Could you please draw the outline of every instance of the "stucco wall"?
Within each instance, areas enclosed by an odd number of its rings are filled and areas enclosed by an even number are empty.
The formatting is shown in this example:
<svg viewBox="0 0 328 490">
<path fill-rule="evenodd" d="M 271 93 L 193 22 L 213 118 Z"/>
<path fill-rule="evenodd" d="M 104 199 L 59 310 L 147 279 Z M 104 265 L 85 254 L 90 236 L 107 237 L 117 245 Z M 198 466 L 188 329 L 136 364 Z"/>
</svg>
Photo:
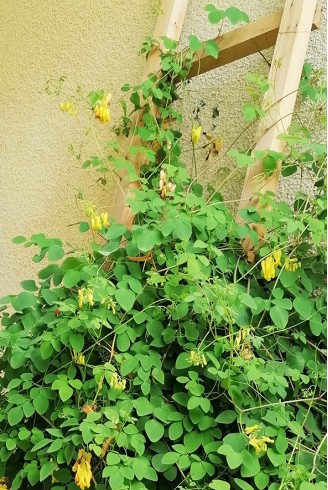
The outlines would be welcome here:
<svg viewBox="0 0 328 490">
<path fill-rule="evenodd" d="M 79 152 L 82 133 L 90 122 L 83 113 L 73 120 L 58 110 L 58 102 L 47 96 L 44 89 L 46 80 L 67 74 L 71 85 L 80 84 L 86 94 L 90 90 L 103 87 L 117 95 L 124 82 L 137 82 L 142 74 L 143 64 L 136 56 L 144 36 L 152 33 L 155 22 L 154 8 L 158 1 L 148 0 L 53 0 L 1 0 L 0 5 L 0 104 L 2 110 L 0 144 L 1 177 L 0 182 L 0 234 L 1 238 L 0 259 L 0 295 L 17 292 L 21 280 L 34 277 L 36 269 L 31 261 L 33 250 L 11 244 L 11 238 L 16 235 L 28 236 L 41 231 L 50 236 L 58 236 L 70 243 L 83 245 L 88 238 L 82 238 L 76 227 L 70 225 L 82 219 L 76 204 L 75 194 L 80 191 L 103 210 L 109 209 L 111 201 L 110 189 L 101 189 L 94 175 L 90 176 L 67 150 L 71 143 Z M 209 131 L 210 110 L 217 104 L 220 110 L 218 131 L 223 135 L 225 148 L 231 143 L 243 126 L 241 105 L 245 97 L 243 75 L 250 71 L 267 73 L 269 67 L 259 53 L 202 76 L 190 84 L 190 102 L 197 106 L 203 98 L 207 103 L 201 114 L 203 127 Z M 190 0 L 182 37 L 183 44 L 191 33 L 205 39 L 216 36 L 216 27 L 209 24 L 203 8 L 207 0 Z M 284 0 L 212 0 L 221 8 L 234 4 L 248 13 L 252 20 L 282 7 Z M 320 68 L 325 64 L 325 28 L 311 34 L 308 60 Z M 206 181 L 217 182 L 222 176 L 223 161 L 217 161 L 204 175 Z M 240 193 L 243 175 L 229 184 L 229 195 L 235 200 Z M 96 145 L 93 138 L 87 138 L 83 153 L 96 154 Z M 252 141 L 252 134 L 246 134 L 240 141 L 246 146 Z M 270 51 L 264 54 L 270 59 Z"/>
</svg>

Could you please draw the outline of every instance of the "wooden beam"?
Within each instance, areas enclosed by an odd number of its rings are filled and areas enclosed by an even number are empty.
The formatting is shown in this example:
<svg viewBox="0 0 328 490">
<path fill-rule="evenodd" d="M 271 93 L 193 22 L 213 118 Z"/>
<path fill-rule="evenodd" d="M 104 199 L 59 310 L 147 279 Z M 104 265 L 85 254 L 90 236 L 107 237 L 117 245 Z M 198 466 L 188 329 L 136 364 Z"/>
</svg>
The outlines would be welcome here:
<svg viewBox="0 0 328 490">
<path fill-rule="evenodd" d="M 285 142 L 276 137 L 281 133 L 286 132 L 291 122 L 296 100 L 302 70 L 305 58 L 312 25 L 315 14 L 317 0 L 286 0 L 269 76 L 270 89 L 265 96 L 263 107 L 266 112 L 265 116 L 261 119 L 258 132 L 258 139 L 255 150 L 271 150 L 282 152 L 285 147 Z M 240 201 L 239 210 L 252 205 L 258 207 L 258 193 L 263 194 L 267 191 L 275 192 L 280 174 L 280 165 L 272 176 L 264 176 L 262 161 L 257 161 L 253 167 L 248 168 Z M 263 235 L 263 229 L 254 227 L 260 236 Z M 252 245 L 249 239 L 248 246 Z M 244 248 L 249 248 L 245 243 Z"/>
<path fill-rule="evenodd" d="M 271 47 L 276 44 L 277 37 L 283 14 L 283 10 L 280 10 L 222 35 L 218 36 L 214 41 L 219 46 L 220 50 L 218 58 L 216 59 L 207 55 L 203 48 L 195 53 L 192 66 L 188 74 L 188 79 L 192 78 L 200 74 L 204 73 L 242 58 Z M 321 9 L 317 7 L 311 26 L 312 31 L 319 28 L 321 19 Z"/>
<path fill-rule="evenodd" d="M 160 37 L 166 36 L 174 40 L 179 40 L 189 1 L 190 0 L 162 0 L 161 9 L 162 14 L 159 15 L 153 34 L 153 38 L 160 41 L 160 46 L 153 48 L 146 61 L 142 79 L 146 79 L 149 73 L 160 73 L 160 55 L 163 49 L 163 46 Z M 120 173 L 120 185 L 115 190 L 111 215 L 113 216 L 116 221 L 124 224 L 131 228 L 134 217 L 130 207 L 125 201 L 129 197 L 134 197 L 134 190 L 139 188 L 139 181 L 132 182 L 128 182 L 126 170 Z M 138 173 L 141 165 L 145 164 L 145 158 L 142 152 L 135 157 L 130 159 L 134 164 Z M 138 111 L 132 121 L 132 128 L 135 128 L 140 123 L 141 115 L 141 111 Z M 140 146 L 140 141 L 139 137 L 133 135 L 133 129 L 130 138 L 130 145 Z"/>
</svg>

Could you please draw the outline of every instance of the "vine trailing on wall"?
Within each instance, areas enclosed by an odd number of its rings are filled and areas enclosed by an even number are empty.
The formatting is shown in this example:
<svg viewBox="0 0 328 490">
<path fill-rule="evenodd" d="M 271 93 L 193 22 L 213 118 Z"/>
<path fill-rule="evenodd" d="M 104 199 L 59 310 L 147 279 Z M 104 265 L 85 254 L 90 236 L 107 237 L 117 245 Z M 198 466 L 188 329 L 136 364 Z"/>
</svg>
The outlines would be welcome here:
<svg viewBox="0 0 328 490">
<path fill-rule="evenodd" d="M 3 371 L 0 413 L 0 488 L 69 490 L 91 488 L 96 490 L 209 489 L 324 490 L 325 486 L 325 284 L 325 146 L 313 142 L 305 125 L 295 125 L 281 137 L 287 141 L 286 152 L 255 155 L 235 149 L 229 149 L 239 168 L 254 164 L 254 158 L 264 158 L 264 173 L 272 173 L 281 160 L 284 176 L 306 167 L 313 177 L 313 188 L 308 195 L 298 193 L 293 207 L 268 195 L 260 197 L 260 210 L 253 208 L 241 212 L 245 220 L 265 225 L 265 234 L 261 242 L 248 223 L 239 225 L 227 208 L 220 193 L 214 190 L 206 197 L 196 179 L 191 180 L 181 160 L 182 116 L 176 103 L 179 98 L 176 76 L 183 82 L 201 41 L 190 35 L 188 48 L 181 57 L 177 42 L 163 38 L 165 50 L 161 55 L 162 76 L 152 75 L 138 86 L 123 85 L 122 91 L 130 96 L 131 109 L 122 97 L 123 118 L 113 126 L 112 139 L 105 142 L 106 157 L 93 156 L 82 165 L 97 167 L 104 181 L 125 166 L 131 180 L 139 179 L 140 187 L 129 202 L 136 219 L 131 229 L 116 223 L 90 203 L 85 204 L 85 220 L 80 223 L 82 233 L 91 228 L 99 240 L 91 242 L 91 253 L 66 248 L 60 239 L 50 239 L 39 233 L 28 239 L 19 235 L 12 241 L 39 248 L 33 262 L 49 262 L 39 270 L 38 279 L 22 281 L 23 292 L 2 299 L 3 311 L 0 345 L 3 351 L 0 364 Z M 302 96 L 311 99 L 320 118 L 326 90 L 313 79 L 313 70 L 307 65 L 301 87 Z M 88 95 L 89 108 L 99 124 L 110 124 L 110 95 L 101 89 Z M 262 116 L 258 100 L 268 86 L 260 76 L 252 76 L 251 102 L 243 107 L 248 125 Z M 217 23 L 226 18 L 232 22 L 247 21 L 244 13 L 233 7 L 221 12 L 212 5 L 207 7 L 210 22 Z M 129 135 L 139 135 L 142 146 L 129 146 L 129 155 L 122 155 L 115 134 Z M 61 109 L 74 116 L 83 98 L 79 94 L 62 102 Z M 195 156 L 203 132 L 196 119 L 191 132 L 191 152 Z M 255 246 L 252 263 L 246 260 L 240 242 L 249 234 Z M 130 159 L 142 151 L 148 163 L 138 176 Z M 133 113 L 142 110 L 142 125 L 131 127 Z M 221 142 L 211 139 L 212 159 L 217 159 Z M 156 41 L 147 38 L 141 49 L 146 56 Z M 204 47 L 210 55 L 219 56 L 218 50 L 211 42 Z"/>
</svg>

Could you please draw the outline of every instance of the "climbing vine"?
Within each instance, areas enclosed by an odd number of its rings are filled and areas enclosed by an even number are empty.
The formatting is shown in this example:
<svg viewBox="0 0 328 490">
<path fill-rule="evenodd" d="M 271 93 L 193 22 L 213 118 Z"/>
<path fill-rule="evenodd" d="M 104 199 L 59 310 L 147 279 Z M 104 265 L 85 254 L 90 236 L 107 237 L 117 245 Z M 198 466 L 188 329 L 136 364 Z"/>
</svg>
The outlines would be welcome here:
<svg viewBox="0 0 328 490">
<path fill-rule="evenodd" d="M 189 36 L 189 47 L 179 53 L 177 42 L 164 37 L 160 74 L 153 74 L 137 86 L 123 85 L 121 98 L 122 118 L 111 120 L 111 93 L 97 89 L 85 97 L 81 90 L 62 98 L 64 79 L 47 85 L 47 90 L 61 97 L 60 109 L 72 117 L 86 109 L 94 123 L 110 127 L 102 155 L 86 159 L 82 167 L 94 167 L 100 174 L 102 184 L 115 179 L 119 186 L 122 169 L 138 187 L 128 201 L 135 218 L 131 228 L 111 219 L 108 212 L 82 200 L 81 233 L 92 232 L 90 252 L 73 249 L 58 238 L 46 238 L 41 232 L 30 237 L 16 236 L 14 242 L 38 248 L 33 260 L 41 265 L 36 279 L 22 281 L 23 292 L 2 298 L 1 358 L 0 441 L 0 488 L 71 490 L 91 488 L 95 490 L 210 489 L 324 490 L 326 453 L 325 416 L 326 309 L 325 248 L 326 216 L 325 145 L 313 141 L 309 129 L 298 123 L 279 136 L 288 143 L 283 153 L 268 151 L 254 154 L 234 147 L 227 151 L 238 169 L 253 165 L 256 159 L 263 159 L 264 174 L 273 174 L 281 161 L 283 177 L 306 168 L 311 183 L 308 194 L 298 193 L 293 204 L 277 201 L 271 193 L 260 197 L 260 209 L 248 208 L 240 213 L 245 222 L 239 225 L 217 189 L 204 190 L 198 181 L 194 160 L 186 163 L 195 171 L 191 179 L 183 162 L 181 147 L 183 117 L 179 105 L 194 53 L 201 48 L 214 58 L 220 55 L 218 46 L 210 40 L 204 46 L 196 36 Z M 208 150 L 208 165 L 218 165 L 222 151 L 222 137 L 205 134 L 196 115 L 188 139 L 193 160 L 201 144 Z M 326 92 L 319 76 L 306 64 L 300 88 L 301 96 L 309 101 L 321 124 Z M 250 100 L 243 108 L 246 125 L 264 116 L 259 100 L 269 86 L 262 76 L 250 75 Z M 248 21 L 246 14 L 233 7 L 223 11 L 207 5 L 209 21 L 215 24 L 227 19 L 233 24 Z M 142 145 L 129 145 L 127 154 L 118 143 L 122 137 L 131 142 L 131 137 L 138 137 Z M 146 56 L 158 42 L 147 37 L 140 51 Z M 249 235 L 254 245 L 251 254 L 246 255 L 241 243 Z M 264 225 L 264 237 L 260 240 L 250 223 Z M 133 161 L 140 155 L 146 164 L 137 172 Z"/>
</svg>

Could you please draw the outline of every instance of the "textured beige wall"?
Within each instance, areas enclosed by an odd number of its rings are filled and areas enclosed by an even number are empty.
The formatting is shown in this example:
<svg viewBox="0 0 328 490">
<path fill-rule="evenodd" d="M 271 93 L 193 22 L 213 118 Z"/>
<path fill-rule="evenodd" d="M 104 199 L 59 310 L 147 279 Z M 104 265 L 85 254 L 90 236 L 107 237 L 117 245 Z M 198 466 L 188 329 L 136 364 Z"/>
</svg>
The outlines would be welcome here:
<svg viewBox="0 0 328 490">
<path fill-rule="evenodd" d="M 110 207 L 110 190 L 101 190 L 94 174 L 81 170 L 79 162 L 68 154 L 68 145 L 73 144 L 78 150 L 83 132 L 90 122 L 84 115 L 70 118 L 58 110 L 58 102 L 45 95 L 44 87 L 47 79 L 67 75 L 72 84 L 79 83 L 86 93 L 90 90 L 103 87 L 117 95 L 124 82 L 137 82 L 142 74 L 143 64 L 136 56 L 144 36 L 152 33 L 155 22 L 153 8 L 157 2 L 152 0 L 0 0 L 0 105 L 1 109 L 0 160 L 1 169 L 0 190 L 0 295 L 18 291 L 20 280 L 34 277 L 35 269 L 31 263 L 33 250 L 10 244 L 14 235 L 29 235 L 41 231 L 50 236 L 58 236 L 69 243 L 84 245 L 76 227 L 67 226 L 80 220 L 81 216 L 75 204 L 75 196 L 78 190 L 104 210 Z M 243 126 L 241 105 L 245 97 L 243 76 L 250 71 L 267 73 L 268 67 L 260 55 L 256 54 L 202 76 L 190 84 L 190 101 L 196 106 L 204 97 L 207 104 L 202 113 L 202 123 L 205 130 L 210 130 L 210 113 L 214 105 L 220 105 L 219 129 L 224 138 L 224 148 L 230 144 Z M 203 8 L 207 0 L 190 0 L 182 38 L 183 43 L 191 33 L 205 39 L 216 36 L 216 27 L 209 25 Z M 283 0 L 211 0 L 222 9 L 232 4 L 246 11 L 252 20 L 283 6 Z M 325 28 L 312 34 L 308 59 L 320 68 L 325 64 Z M 219 160 L 204 173 L 206 181 L 217 182 L 222 179 L 225 162 Z M 240 193 L 243 178 L 241 174 L 229 187 L 229 195 L 235 200 Z M 91 137 L 84 149 L 85 154 L 98 152 Z M 247 146 L 252 140 L 252 134 L 246 134 L 240 141 L 241 146 Z M 200 170 L 204 165 L 204 155 L 200 159 Z M 270 60 L 271 51 L 265 53 Z M 186 152 L 185 159 L 188 165 L 189 160 Z"/>
<path fill-rule="evenodd" d="M 154 2 L 146 0 L 0 0 L 0 105 L 1 109 L 0 160 L 1 175 L 0 184 L 0 296 L 18 290 L 20 281 L 32 277 L 37 269 L 31 261 L 34 249 L 11 244 L 11 238 L 17 235 L 30 236 L 34 233 L 43 232 L 49 236 L 57 237 L 74 244 L 84 242 L 77 228 L 67 226 L 80 220 L 81 216 L 75 202 L 76 191 L 80 190 L 103 210 L 110 207 L 110 193 L 100 188 L 94 173 L 90 176 L 68 152 L 68 147 L 71 143 L 78 149 L 89 120 L 83 115 L 73 118 L 59 112 L 59 100 L 48 97 L 44 89 L 46 80 L 66 75 L 73 86 L 79 83 L 87 94 L 91 89 L 107 88 L 114 94 L 121 94 L 120 88 L 127 80 L 137 84 L 142 74 L 143 62 L 138 61 L 138 51 L 145 36 L 153 31 L 156 19 L 152 9 Z M 90 154 L 98 154 L 91 137 L 88 143 Z"/>
</svg>

